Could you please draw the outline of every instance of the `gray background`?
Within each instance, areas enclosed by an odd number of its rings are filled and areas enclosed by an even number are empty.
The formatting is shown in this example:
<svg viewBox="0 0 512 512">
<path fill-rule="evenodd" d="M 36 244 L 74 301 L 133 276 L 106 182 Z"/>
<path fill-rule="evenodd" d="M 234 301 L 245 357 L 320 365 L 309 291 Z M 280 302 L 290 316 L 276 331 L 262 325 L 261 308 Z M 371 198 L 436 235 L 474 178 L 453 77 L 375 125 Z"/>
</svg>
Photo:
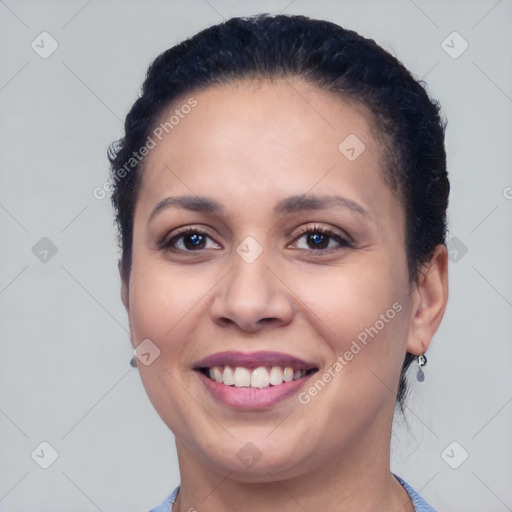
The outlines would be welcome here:
<svg viewBox="0 0 512 512">
<path fill-rule="evenodd" d="M 116 241 L 109 199 L 96 200 L 91 192 L 107 179 L 106 145 L 122 134 L 122 120 L 136 96 L 149 63 L 159 52 L 223 18 L 260 12 L 300 14 L 331 20 L 373 39 L 400 59 L 415 75 L 428 81 L 430 94 L 440 99 L 448 123 L 446 143 L 452 189 L 449 216 L 451 241 L 450 297 L 445 319 L 430 348 L 425 383 L 417 384 L 413 373 L 406 423 L 398 420 L 392 441 L 392 468 L 441 511 L 496 512 L 512 510 L 512 373 L 511 318 L 512 206 L 512 69 L 510 65 L 512 0 L 452 1 L 254 1 L 200 0 L 174 1 L 8 1 L 0 3 L 1 66 L 0 71 L 0 209 L 2 256 L 0 271 L 1 337 L 0 374 L 0 510 L 7 512 L 50 511 L 144 511 L 159 503 L 180 482 L 173 437 L 150 405 L 137 372 L 128 365 L 132 353 L 127 330 L 127 318 L 120 300 Z M 30 46 L 33 41 L 48 52 L 52 42 L 39 36 L 45 30 L 59 43 L 56 52 L 44 59 Z M 38 446 L 46 440 L 59 456 L 46 470 L 39 465 L 51 462 L 50 449 Z M 470 46 L 454 59 L 465 43 L 451 32 L 457 31 Z M 58 251 L 53 254 L 44 238 L 50 239 Z"/>
</svg>

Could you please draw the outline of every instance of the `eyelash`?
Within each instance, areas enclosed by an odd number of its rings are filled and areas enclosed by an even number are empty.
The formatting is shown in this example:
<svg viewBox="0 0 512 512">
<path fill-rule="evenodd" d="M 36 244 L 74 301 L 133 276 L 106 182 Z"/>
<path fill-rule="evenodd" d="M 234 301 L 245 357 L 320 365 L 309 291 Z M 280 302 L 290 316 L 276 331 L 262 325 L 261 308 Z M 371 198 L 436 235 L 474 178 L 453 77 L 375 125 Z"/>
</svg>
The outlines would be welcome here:
<svg viewBox="0 0 512 512">
<path fill-rule="evenodd" d="M 297 249 L 303 252 L 307 252 L 312 253 L 318 256 L 345 248 L 355 248 L 354 244 L 349 239 L 342 236 L 327 228 L 325 228 L 315 225 L 316 226 L 303 228 L 294 240 L 297 240 L 305 235 L 312 234 L 320 234 L 336 241 L 339 245 L 339 247 L 324 249 Z M 198 251 L 178 249 L 173 245 L 180 239 L 187 235 L 194 234 L 210 238 L 207 233 L 199 229 L 192 227 L 188 227 L 181 230 L 169 239 L 165 238 L 158 243 L 158 248 L 161 250 L 165 250 L 173 252 L 198 252 L 204 249 L 199 249 Z"/>
</svg>

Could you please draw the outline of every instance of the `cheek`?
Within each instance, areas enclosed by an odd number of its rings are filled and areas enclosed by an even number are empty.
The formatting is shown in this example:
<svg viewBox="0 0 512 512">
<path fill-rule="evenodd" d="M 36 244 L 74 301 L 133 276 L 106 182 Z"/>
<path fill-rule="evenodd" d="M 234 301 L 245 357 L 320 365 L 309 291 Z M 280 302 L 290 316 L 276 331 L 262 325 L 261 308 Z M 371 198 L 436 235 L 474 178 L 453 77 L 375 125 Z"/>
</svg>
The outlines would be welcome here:
<svg viewBox="0 0 512 512">
<path fill-rule="evenodd" d="M 392 307 L 395 302 L 400 302 L 403 295 L 403 288 L 399 281 L 384 267 L 379 268 L 374 266 L 372 270 L 368 267 L 361 270 L 340 268 L 339 271 L 330 271 L 316 274 L 314 278 L 299 279 L 295 286 L 297 293 L 325 325 L 325 329 L 343 339 L 355 336 L 365 328 L 374 324 Z M 391 312 L 393 319 L 398 316 Z"/>
<path fill-rule="evenodd" d="M 303 281 L 298 293 L 309 307 L 309 322 L 314 324 L 315 331 L 322 336 L 321 344 L 328 345 L 328 352 L 324 352 L 326 364 L 313 380 L 300 399 L 317 417 L 329 417 L 333 439 L 338 436 L 340 444 L 346 439 L 336 433 L 337 426 L 351 416 L 355 430 L 370 425 L 383 406 L 394 400 L 405 349 L 407 326 L 407 310 L 402 281 L 392 274 L 389 268 L 374 266 L 372 271 L 331 272 L 323 277 Z M 347 436 L 352 431 L 347 427 Z"/>
<path fill-rule="evenodd" d="M 383 391 L 385 395 L 396 386 L 405 350 L 407 334 L 407 306 L 405 292 L 405 275 L 398 275 L 383 259 L 381 263 L 372 262 L 369 256 L 363 264 L 347 268 L 329 269 L 323 273 L 317 272 L 314 277 L 297 278 L 292 287 L 307 307 L 308 322 L 314 325 L 314 330 L 322 336 L 321 344 L 329 346 L 329 350 L 324 353 L 327 365 L 326 370 L 330 368 L 332 373 L 340 376 L 332 388 L 351 388 L 369 391 L 373 389 L 377 396 L 381 395 L 375 386 L 380 387 L 385 383 Z M 333 394 L 331 399 L 338 401 L 340 396 Z M 340 363 L 334 368 L 336 362 Z"/>
<path fill-rule="evenodd" d="M 172 271 L 162 263 L 147 262 L 146 264 L 134 264 L 130 282 L 130 326 L 132 334 L 132 344 L 137 345 L 146 339 L 150 340 L 161 350 L 158 356 L 148 367 L 138 362 L 138 371 L 147 394 L 155 409 L 170 429 L 186 438 L 190 426 L 187 419 L 189 414 L 193 419 L 197 414 L 189 395 L 185 390 L 187 386 L 187 373 L 191 370 L 185 366 L 187 345 L 184 341 L 190 339 L 197 322 L 197 315 L 202 314 L 201 301 L 209 287 L 199 277 Z"/>
<path fill-rule="evenodd" d="M 193 275 L 185 272 L 173 272 L 163 263 L 151 263 L 147 264 L 134 265 L 130 285 L 130 323 L 134 339 L 132 343 L 137 344 L 149 337 L 162 351 L 175 353 L 180 347 L 180 343 L 173 343 L 173 340 L 181 340 L 193 315 L 201 306 L 201 302 L 208 289 L 204 281 L 197 274 Z"/>
</svg>

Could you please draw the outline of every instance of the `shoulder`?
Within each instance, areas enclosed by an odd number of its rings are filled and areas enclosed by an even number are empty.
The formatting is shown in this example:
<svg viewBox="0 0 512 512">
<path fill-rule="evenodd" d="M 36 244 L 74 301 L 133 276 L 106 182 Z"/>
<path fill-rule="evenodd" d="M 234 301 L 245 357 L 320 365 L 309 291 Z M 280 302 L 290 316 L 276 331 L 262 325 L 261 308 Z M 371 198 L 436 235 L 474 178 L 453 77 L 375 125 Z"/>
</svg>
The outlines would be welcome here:
<svg viewBox="0 0 512 512">
<path fill-rule="evenodd" d="M 396 475 L 394 476 L 404 488 L 408 493 L 415 508 L 415 512 L 436 512 L 436 510 L 423 499 L 413 488 L 402 479 Z"/>
<path fill-rule="evenodd" d="M 147 512 L 171 512 L 171 510 L 180 488 L 180 486 L 179 486 L 174 489 L 174 490 L 161 504 L 154 508 Z"/>
</svg>

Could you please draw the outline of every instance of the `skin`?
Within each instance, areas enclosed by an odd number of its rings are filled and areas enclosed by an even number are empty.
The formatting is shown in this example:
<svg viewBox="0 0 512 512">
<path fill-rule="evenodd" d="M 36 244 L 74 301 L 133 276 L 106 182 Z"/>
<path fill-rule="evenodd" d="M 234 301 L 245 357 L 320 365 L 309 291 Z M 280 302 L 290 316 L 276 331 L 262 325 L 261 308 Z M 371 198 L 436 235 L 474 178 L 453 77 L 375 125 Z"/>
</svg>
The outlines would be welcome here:
<svg viewBox="0 0 512 512">
<path fill-rule="evenodd" d="M 404 215 L 401 203 L 381 178 L 382 151 L 371 132 L 364 110 L 303 82 L 291 79 L 271 82 L 262 80 L 212 87 L 193 93 L 198 105 L 152 150 L 146 159 L 134 217 L 133 260 L 129 282 L 123 281 L 121 295 L 129 316 L 132 346 L 149 338 L 162 352 L 149 366 L 138 365 L 142 382 L 154 407 L 175 436 L 181 474 L 181 490 L 172 511 L 278 510 L 283 511 L 414 511 L 409 496 L 389 472 L 390 433 L 401 366 L 406 352 L 425 353 L 445 311 L 448 291 L 446 247 L 439 245 L 430 263 L 423 268 L 418 284 L 410 284 L 406 261 Z M 396 302 L 403 307 L 322 390 L 304 406 L 293 396 L 263 411 L 239 411 L 212 398 L 192 367 L 199 359 L 224 350 L 258 351 L 275 349 L 315 363 L 320 370 L 310 383 L 327 371 L 365 328 L 373 325 Z M 367 216 L 346 208 L 328 208 L 316 211 L 294 211 L 275 216 L 274 204 L 291 194 L 340 195 L 363 207 Z M 218 215 L 172 207 L 164 208 L 147 223 L 155 206 L 164 198 L 177 195 L 208 196 L 222 204 L 226 211 Z M 330 237 L 330 251 L 322 255 L 299 229 L 316 225 L 352 239 L 353 247 L 341 246 Z M 181 226 L 193 226 L 208 234 L 202 249 L 193 249 L 189 239 L 179 239 L 176 252 L 157 248 L 161 238 L 171 238 Z M 349 161 L 337 147 L 350 134 L 356 134 L 367 148 L 355 161 Z M 247 236 L 252 236 L 264 251 L 249 265 L 235 250 Z M 263 456 L 249 469 L 239 459 L 236 453 L 250 441 Z M 174 103 L 169 113 L 186 102 L 188 96 Z"/>
</svg>

